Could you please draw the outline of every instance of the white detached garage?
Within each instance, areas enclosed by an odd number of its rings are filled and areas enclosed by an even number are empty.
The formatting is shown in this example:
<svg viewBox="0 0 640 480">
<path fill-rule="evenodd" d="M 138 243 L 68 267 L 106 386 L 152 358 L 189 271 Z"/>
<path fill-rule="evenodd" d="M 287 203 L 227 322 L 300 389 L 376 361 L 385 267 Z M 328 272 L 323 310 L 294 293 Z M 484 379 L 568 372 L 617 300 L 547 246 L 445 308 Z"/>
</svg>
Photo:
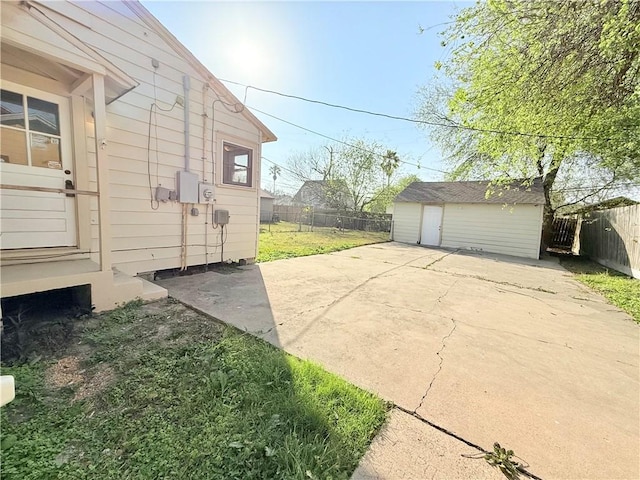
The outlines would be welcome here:
<svg viewBox="0 0 640 480">
<path fill-rule="evenodd" d="M 495 191 L 487 196 L 490 181 L 443 182 L 413 182 L 394 199 L 392 240 L 407 243 L 482 251 L 538 259 L 539 255 L 543 216 L 544 196 L 541 179 L 537 179 L 530 185 L 522 185 L 521 181 L 506 187 L 492 187 Z"/>
</svg>

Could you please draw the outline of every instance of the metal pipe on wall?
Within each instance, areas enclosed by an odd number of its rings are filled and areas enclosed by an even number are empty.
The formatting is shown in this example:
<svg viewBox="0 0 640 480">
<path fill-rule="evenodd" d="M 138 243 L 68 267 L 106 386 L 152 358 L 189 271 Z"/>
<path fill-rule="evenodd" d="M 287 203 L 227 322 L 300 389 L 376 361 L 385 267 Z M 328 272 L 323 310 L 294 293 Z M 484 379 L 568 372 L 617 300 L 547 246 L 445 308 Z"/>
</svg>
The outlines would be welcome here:
<svg viewBox="0 0 640 480">
<path fill-rule="evenodd" d="M 208 116 L 207 111 L 207 93 L 209 86 L 207 82 L 204 82 L 202 92 L 202 104 L 203 108 L 202 119 L 203 123 L 202 144 L 202 150 L 203 172 L 202 181 L 206 182 L 207 180 L 206 170 L 207 160 L 207 154 L 206 150 L 207 142 L 207 120 Z"/>
<path fill-rule="evenodd" d="M 184 75 L 183 78 L 184 102 L 184 120 L 185 142 L 185 171 L 189 172 L 190 170 L 190 119 L 189 115 L 190 111 L 189 97 L 190 85 L 190 78 L 188 75 Z"/>
<path fill-rule="evenodd" d="M 185 157 L 184 168 L 186 172 L 190 172 L 190 100 L 189 96 L 190 90 L 190 77 L 184 74 L 183 80 L 184 106 L 183 104 L 184 116 L 185 153 L 184 154 Z M 181 257 L 181 266 L 180 270 L 183 271 L 187 269 L 187 243 L 188 239 L 187 234 L 188 212 L 188 205 L 183 203 L 182 206 L 182 224 Z"/>
</svg>

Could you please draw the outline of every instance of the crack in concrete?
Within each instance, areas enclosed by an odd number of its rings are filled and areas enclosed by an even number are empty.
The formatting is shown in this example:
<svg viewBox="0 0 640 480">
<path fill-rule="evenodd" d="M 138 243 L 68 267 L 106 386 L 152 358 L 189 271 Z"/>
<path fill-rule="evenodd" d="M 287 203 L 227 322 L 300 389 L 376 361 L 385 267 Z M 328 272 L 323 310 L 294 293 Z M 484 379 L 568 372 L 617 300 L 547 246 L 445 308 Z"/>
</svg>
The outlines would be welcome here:
<svg viewBox="0 0 640 480">
<path fill-rule="evenodd" d="M 311 326 L 335 307 L 341 303 L 347 298 L 370 282 L 374 280 L 382 277 L 386 274 L 404 267 L 408 266 L 409 263 L 416 261 L 431 255 L 425 255 L 417 259 L 413 259 L 403 264 L 395 266 L 370 277 L 357 285 L 341 296 L 329 303 L 322 312 L 310 321 L 308 325 L 303 328 L 300 332 L 285 345 L 289 345 L 295 342 L 311 328 Z M 443 258 L 449 254 L 442 256 Z"/>
<path fill-rule="evenodd" d="M 541 299 L 532 295 L 530 295 L 526 293 L 509 290 L 505 290 L 498 288 L 495 290 L 501 293 L 509 293 L 524 296 L 535 300 L 551 308 L 552 309 L 557 308 L 542 299 Z M 554 311 L 549 313 L 551 313 L 555 315 Z M 568 313 L 566 312 L 562 311 L 564 312 L 562 313 Z"/>
<path fill-rule="evenodd" d="M 441 341 L 442 343 L 441 347 L 436 354 L 439 358 L 439 363 L 437 371 L 434 374 L 425 392 L 420 401 L 419 405 L 415 408 L 414 412 L 416 412 L 423 404 L 437 377 L 442 369 L 444 360 L 441 354 L 444 350 L 446 346 L 446 341 L 453 333 L 457 327 L 457 321 L 453 318 L 449 318 L 453 324 L 452 329 L 443 337 Z M 434 304 L 439 304 L 443 298 L 447 296 L 453 287 L 458 283 L 456 279 L 447 289 L 444 293 L 437 298 Z"/>
<path fill-rule="evenodd" d="M 492 453 L 482 447 L 468 440 L 452 431 L 445 428 L 427 419 L 414 411 L 411 411 L 398 405 L 393 405 L 395 409 L 413 417 L 417 419 L 421 422 L 463 443 L 468 446 L 473 448 L 484 454 Z M 528 471 L 525 467 L 519 466 L 518 471 L 524 475 L 525 475 L 533 480 L 542 480 L 542 478 Z"/>
<path fill-rule="evenodd" d="M 458 320 L 457 323 L 473 328 L 492 331 L 515 336 L 529 340 L 558 347 L 566 348 L 574 351 L 574 347 L 568 344 L 568 342 L 563 343 L 559 343 L 540 339 L 517 333 L 509 330 L 493 328 Z M 588 353 L 593 356 L 605 360 L 611 360 L 627 366 L 638 368 L 638 364 L 633 364 L 615 359 L 611 359 L 590 351 Z M 580 351 L 584 351 L 583 347 Z"/>
<path fill-rule="evenodd" d="M 434 374 L 425 392 L 420 401 L 419 405 L 414 409 L 414 413 L 421 408 L 429 393 L 437 377 L 442 369 L 444 360 L 441 354 L 444 350 L 446 346 L 446 341 L 454 332 L 457 326 L 455 319 L 451 318 L 453 326 L 449 333 L 442 338 L 442 345 L 440 349 L 436 354 L 439 358 L 439 363 L 437 371 Z"/>
<path fill-rule="evenodd" d="M 496 284 L 506 286 L 510 286 L 521 289 L 534 291 L 552 294 L 557 294 L 558 292 L 550 290 L 540 287 L 530 287 L 510 282 L 494 280 L 478 275 L 467 274 L 463 274 L 455 272 L 451 272 L 440 270 L 432 270 L 432 271 L 449 275 L 462 278 L 471 278 Z"/>
<path fill-rule="evenodd" d="M 338 298 L 327 304 L 311 308 L 297 313 L 285 322 L 279 323 L 266 330 L 256 330 L 254 331 L 244 330 L 248 333 L 258 336 L 263 336 L 270 333 L 279 326 L 281 326 L 294 320 L 312 311 L 319 309 L 324 309 L 322 313 L 314 318 L 307 327 L 306 327 L 287 344 L 295 341 L 304 333 L 309 329 L 310 325 L 314 323 L 334 307 L 343 301 L 356 291 L 361 288 L 374 279 L 381 278 L 387 274 L 403 267 L 410 267 L 409 263 L 420 260 L 431 255 L 424 255 L 414 260 L 410 260 L 402 264 L 393 264 L 393 267 L 368 278 Z M 459 250 L 455 250 L 439 257 L 425 267 L 419 267 L 425 269 L 438 262 Z M 455 283 L 455 281 L 444 294 L 436 300 L 438 302 L 444 297 Z"/>
<path fill-rule="evenodd" d="M 458 323 L 474 328 L 485 330 L 493 331 L 501 333 L 515 336 L 529 340 L 542 343 L 565 348 L 572 349 L 574 348 L 566 342 L 564 344 L 545 340 L 537 338 L 532 337 L 501 328 L 493 328 L 471 323 L 458 320 Z"/>
<path fill-rule="evenodd" d="M 432 266 L 437 263 L 441 261 L 445 258 L 460 251 L 460 249 L 456 249 L 456 250 L 450 252 L 440 257 L 428 264 L 423 267 L 416 267 L 414 268 L 419 268 L 427 270 Z M 413 266 L 408 265 L 411 267 Z M 412 262 L 407 262 L 410 263 Z"/>
</svg>

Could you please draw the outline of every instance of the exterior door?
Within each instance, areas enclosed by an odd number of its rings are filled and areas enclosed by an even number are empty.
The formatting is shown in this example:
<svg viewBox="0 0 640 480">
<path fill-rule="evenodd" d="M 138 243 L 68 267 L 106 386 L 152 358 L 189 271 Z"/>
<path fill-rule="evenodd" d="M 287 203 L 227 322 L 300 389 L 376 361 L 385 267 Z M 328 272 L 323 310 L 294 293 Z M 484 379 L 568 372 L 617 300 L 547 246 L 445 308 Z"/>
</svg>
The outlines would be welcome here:
<svg viewBox="0 0 640 480">
<path fill-rule="evenodd" d="M 423 212 L 421 236 L 420 245 L 440 246 L 441 236 L 442 208 L 443 207 L 426 205 L 423 208 Z"/>
<path fill-rule="evenodd" d="M 2 184 L 25 187 L 72 188 L 74 178 L 70 130 L 69 102 L 66 98 L 3 81 L 1 86 L 0 139 L 0 172 Z M 75 198 L 59 193 L 3 189 L 1 193 L 0 218 L 0 245 L 2 249 L 68 246 L 77 246 Z"/>
</svg>

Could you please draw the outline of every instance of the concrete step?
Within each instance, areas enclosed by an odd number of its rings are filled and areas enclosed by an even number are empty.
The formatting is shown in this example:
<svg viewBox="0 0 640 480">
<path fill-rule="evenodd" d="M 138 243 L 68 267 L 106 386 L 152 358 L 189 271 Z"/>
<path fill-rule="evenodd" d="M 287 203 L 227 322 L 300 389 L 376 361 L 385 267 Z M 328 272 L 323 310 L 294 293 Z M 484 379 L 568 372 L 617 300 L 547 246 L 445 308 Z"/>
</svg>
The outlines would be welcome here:
<svg viewBox="0 0 640 480">
<path fill-rule="evenodd" d="M 143 290 L 142 297 L 141 297 L 143 301 L 148 302 L 157 300 L 165 298 L 168 296 L 168 290 L 165 288 L 144 279 L 139 278 L 142 282 Z"/>
<path fill-rule="evenodd" d="M 168 293 L 167 289 L 148 281 L 140 277 L 128 275 L 114 268 L 113 281 L 113 286 L 115 291 L 119 293 L 122 297 L 126 296 L 130 300 L 138 298 L 148 302 L 168 297 Z"/>
</svg>

